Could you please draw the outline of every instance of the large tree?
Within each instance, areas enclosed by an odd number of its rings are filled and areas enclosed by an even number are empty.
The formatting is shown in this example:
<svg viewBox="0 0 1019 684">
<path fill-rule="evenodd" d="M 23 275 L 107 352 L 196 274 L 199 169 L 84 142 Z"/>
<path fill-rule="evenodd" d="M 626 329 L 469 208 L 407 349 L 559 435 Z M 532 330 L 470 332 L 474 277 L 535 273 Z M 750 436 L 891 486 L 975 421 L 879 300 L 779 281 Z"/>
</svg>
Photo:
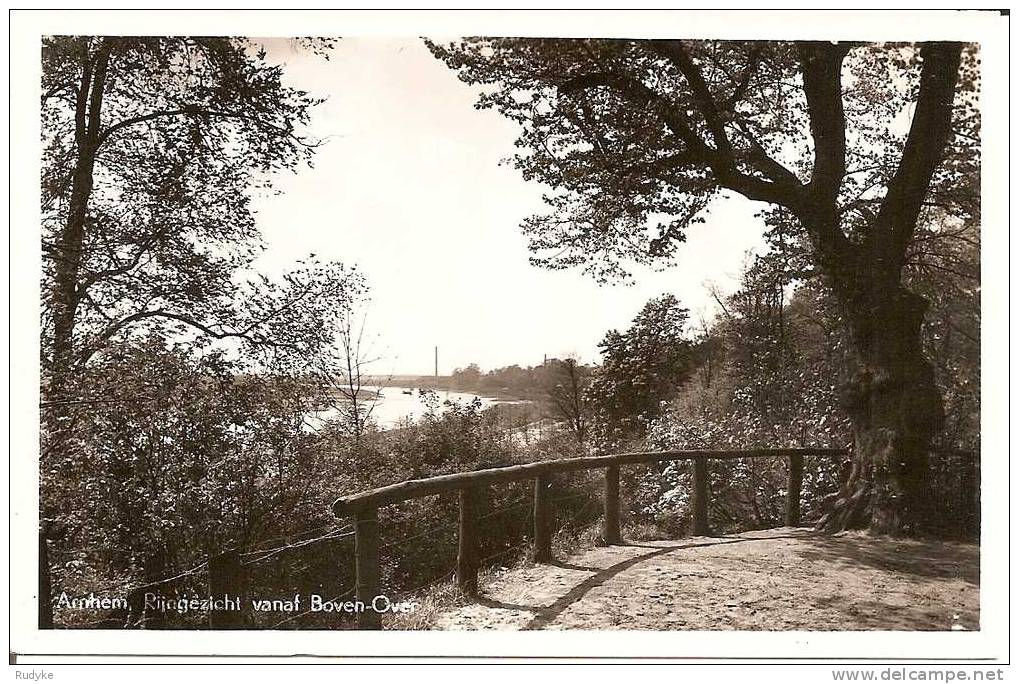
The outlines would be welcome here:
<svg viewBox="0 0 1019 684">
<path fill-rule="evenodd" d="M 273 173 L 309 162 L 318 142 L 301 132 L 318 100 L 285 84 L 281 67 L 270 62 L 258 45 L 242 39 L 199 37 L 57 37 L 44 38 L 42 49 L 42 201 L 44 273 L 43 360 L 47 390 L 57 394 L 68 374 L 78 371 L 107 344 L 135 330 L 159 326 L 250 345 L 294 350 L 324 328 L 318 304 L 343 296 L 351 280 L 339 265 L 302 264 L 278 283 L 242 270 L 259 254 L 261 244 L 250 202 L 254 194 L 269 187 Z M 311 49 L 325 51 L 328 41 L 300 41 Z"/>
<path fill-rule="evenodd" d="M 40 489 L 42 515 L 70 530 L 63 547 L 81 544 L 87 522 L 98 537 L 112 539 L 131 526 L 130 552 L 147 555 L 145 573 L 159 572 L 166 554 L 142 553 L 173 545 L 168 529 L 198 523 L 153 494 L 162 486 L 178 495 L 179 475 L 208 488 L 228 469 L 205 471 L 208 457 L 222 455 L 224 442 L 239 447 L 260 477 L 271 454 L 276 458 L 280 500 L 307 489 L 293 485 L 290 455 L 307 440 L 299 425 L 311 388 L 302 379 L 330 358 L 337 330 L 351 301 L 364 290 L 361 276 L 337 263 L 301 262 L 276 281 L 255 270 L 252 263 L 262 248 L 251 199 L 268 188 L 275 173 L 309 163 L 318 142 L 303 133 L 316 99 L 285 84 L 283 71 L 253 42 L 235 38 L 56 36 L 42 40 L 41 122 L 43 144 L 41 190 L 43 271 L 41 324 L 42 410 Z M 127 494 L 148 500 L 119 511 L 123 516 L 84 515 L 69 492 L 91 496 L 115 481 L 134 485 Z M 260 427 L 266 442 L 246 442 L 245 429 L 262 408 L 279 420 Z M 324 53 L 331 41 L 300 40 L 301 46 Z M 46 625 L 49 606 L 42 605 L 39 624 Z M 262 483 L 252 476 L 247 494 Z M 284 415 L 282 396 L 293 401 Z"/>
<path fill-rule="evenodd" d="M 496 109 L 522 126 L 515 163 L 526 178 L 550 185 L 549 212 L 524 221 L 536 262 L 552 268 L 580 266 L 602 278 L 624 275 L 626 259 L 644 263 L 671 257 L 689 225 L 702 222 L 713 199 L 737 194 L 769 205 L 807 235 L 812 267 L 820 272 L 843 314 L 848 357 L 842 392 L 855 432 L 854 467 L 847 486 L 825 524 L 828 529 L 866 526 L 878 532 L 909 533 L 923 526 L 927 500 L 928 449 L 943 420 L 942 402 L 919 336 L 927 302 L 904 284 L 903 274 L 913 238 L 934 204 L 965 221 L 977 213 L 972 180 L 978 173 L 979 120 L 976 105 L 978 62 L 975 49 L 958 43 L 893 44 L 472 38 L 430 48 L 468 83 L 482 87 L 478 107 Z"/>
<path fill-rule="evenodd" d="M 73 423 L 69 407 L 100 397 L 101 389 L 84 398 L 69 390 L 69 380 L 86 372 L 111 345 L 157 331 L 177 340 L 190 338 L 230 345 L 242 352 L 257 352 L 268 366 L 302 365 L 328 347 L 346 302 L 361 290 L 360 278 L 339 264 L 302 263 L 275 282 L 248 267 L 263 248 L 251 204 L 252 197 L 270 187 L 273 173 L 309 163 L 318 142 L 302 132 L 318 100 L 285 84 L 281 67 L 270 62 L 257 44 L 241 39 L 202 37 L 142 37 L 58 36 L 43 39 L 41 109 L 43 149 L 41 185 L 43 268 L 42 344 L 44 456 L 64 443 L 65 432 Z M 303 40 L 297 43 L 325 54 L 331 41 Z"/>
</svg>

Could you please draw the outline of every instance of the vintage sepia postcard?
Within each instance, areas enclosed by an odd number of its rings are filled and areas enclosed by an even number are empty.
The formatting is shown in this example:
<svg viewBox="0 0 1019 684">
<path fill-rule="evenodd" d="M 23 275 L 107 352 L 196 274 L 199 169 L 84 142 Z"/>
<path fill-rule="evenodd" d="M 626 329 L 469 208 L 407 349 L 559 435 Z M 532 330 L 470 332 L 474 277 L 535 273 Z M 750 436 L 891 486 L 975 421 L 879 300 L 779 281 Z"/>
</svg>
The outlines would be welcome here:
<svg viewBox="0 0 1019 684">
<path fill-rule="evenodd" d="M 1007 219 L 1008 11 L 100 11 L 11 13 L 11 664 L 88 662 L 90 658 L 282 657 L 752 660 L 962 663 L 983 677 L 1008 661 Z"/>
</svg>

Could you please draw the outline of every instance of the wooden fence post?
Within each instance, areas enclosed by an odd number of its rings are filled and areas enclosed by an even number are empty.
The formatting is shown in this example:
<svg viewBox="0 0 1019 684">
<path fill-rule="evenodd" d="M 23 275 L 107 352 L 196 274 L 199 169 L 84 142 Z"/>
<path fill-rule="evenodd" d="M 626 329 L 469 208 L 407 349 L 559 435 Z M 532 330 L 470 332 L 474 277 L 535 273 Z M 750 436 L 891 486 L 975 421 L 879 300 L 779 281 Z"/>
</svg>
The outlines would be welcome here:
<svg viewBox="0 0 1019 684">
<path fill-rule="evenodd" d="M 243 573 L 239 553 L 236 549 L 231 549 L 209 559 L 207 569 L 210 594 L 213 600 L 224 600 L 224 610 L 210 610 L 208 616 L 210 629 L 238 629 L 243 627 L 242 598 Z"/>
<path fill-rule="evenodd" d="M 619 488 L 619 465 L 613 465 L 606 468 L 605 474 L 603 508 L 603 528 L 602 539 L 605 544 L 621 544 Z"/>
<path fill-rule="evenodd" d="M 801 521 L 801 493 L 804 465 L 804 457 L 800 454 L 790 454 L 789 459 L 786 510 L 786 525 L 792 527 L 799 526 Z"/>
<path fill-rule="evenodd" d="M 548 563 L 552 561 L 551 544 L 551 513 L 549 497 L 550 476 L 546 473 L 541 473 L 535 478 L 534 491 L 534 509 L 533 513 L 534 523 L 533 561 L 537 563 Z"/>
<path fill-rule="evenodd" d="M 478 546 L 476 508 L 476 490 L 471 488 L 464 488 L 459 490 L 459 523 L 458 550 L 456 571 L 457 583 L 460 590 L 465 596 L 476 596 L 478 591 L 478 583 L 477 552 Z"/>
<path fill-rule="evenodd" d="M 145 612 L 145 595 L 149 590 L 143 587 L 129 592 L 126 598 L 128 606 L 122 623 L 118 626 L 128 628 L 139 628 L 144 629 L 148 628 Z M 210 628 L 218 629 L 225 628 L 219 626 L 215 621 L 214 612 L 210 610 L 208 616 L 208 621 Z M 211 571 L 208 571 L 211 580 Z"/>
<path fill-rule="evenodd" d="M 357 615 L 357 629 L 370 630 L 381 630 L 381 615 L 373 609 L 372 603 L 379 594 L 380 587 L 379 536 L 378 509 L 373 506 L 357 511 L 355 518 L 356 598 L 363 607 Z"/>
<path fill-rule="evenodd" d="M 52 603 L 50 569 L 48 556 L 47 523 L 43 521 L 39 533 L 38 599 L 38 629 L 53 629 L 53 607 Z"/>
<path fill-rule="evenodd" d="M 708 522 L 708 478 L 707 459 L 701 455 L 693 459 L 693 499 L 692 503 L 693 511 L 692 519 L 693 535 L 701 536 L 711 534 Z"/>
<path fill-rule="evenodd" d="M 972 456 L 973 460 L 974 487 L 973 488 L 973 532 L 979 542 L 981 530 L 982 509 L 981 490 L 982 483 L 981 466 L 981 451 L 977 450 Z"/>
</svg>

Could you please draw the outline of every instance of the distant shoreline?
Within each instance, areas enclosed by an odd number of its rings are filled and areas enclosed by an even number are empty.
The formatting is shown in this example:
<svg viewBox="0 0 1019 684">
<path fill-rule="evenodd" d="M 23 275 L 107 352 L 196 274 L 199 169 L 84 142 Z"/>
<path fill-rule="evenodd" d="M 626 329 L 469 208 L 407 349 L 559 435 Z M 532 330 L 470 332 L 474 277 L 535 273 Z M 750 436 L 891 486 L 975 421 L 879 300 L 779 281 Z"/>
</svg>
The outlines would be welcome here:
<svg viewBox="0 0 1019 684">
<path fill-rule="evenodd" d="M 384 392 L 386 388 L 401 388 L 426 389 L 464 393 L 505 401 L 533 401 L 537 399 L 534 393 L 516 391 L 510 388 L 501 388 L 481 386 L 471 386 L 455 382 L 451 376 L 440 376 L 394 375 L 392 376 L 372 376 L 365 379 L 363 385 L 373 387 L 380 387 Z"/>
</svg>

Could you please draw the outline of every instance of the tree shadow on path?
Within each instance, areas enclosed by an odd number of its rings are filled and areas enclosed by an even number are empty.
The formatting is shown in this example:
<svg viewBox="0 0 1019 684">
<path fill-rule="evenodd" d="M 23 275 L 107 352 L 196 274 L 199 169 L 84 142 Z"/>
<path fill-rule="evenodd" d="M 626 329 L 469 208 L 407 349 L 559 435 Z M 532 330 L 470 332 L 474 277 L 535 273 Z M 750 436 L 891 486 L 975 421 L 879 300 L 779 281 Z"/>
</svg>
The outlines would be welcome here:
<svg viewBox="0 0 1019 684">
<path fill-rule="evenodd" d="M 915 541 L 878 537 L 855 537 L 822 535 L 803 536 L 804 547 L 797 548 L 796 553 L 809 562 L 845 563 L 872 567 L 880 570 L 934 579 L 960 579 L 974 585 L 979 585 L 979 546 L 954 542 L 926 541 Z"/>
<path fill-rule="evenodd" d="M 482 596 L 477 599 L 477 603 L 486 607 L 530 612 L 535 616 L 520 629 L 525 630 L 538 630 L 548 625 L 572 605 L 583 598 L 587 593 L 636 565 L 652 559 L 678 550 L 759 541 L 759 538 L 732 537 L 716 537 L 708 541 L 676 544 L 665 546 L 638 544 L 622 544 L 618 546 L 633 548 L 647 548 L 649 551 L 604 568 L 582 566 L 561 562 L 554 562 L 550 564 L 563 569 L 595 573 L 547 606 L 538 606 L 509 603 Z M 768 539 L 795 538 L 803 538 L 799 535 L 792 536 L 775 536 Z"/>
</svg>

